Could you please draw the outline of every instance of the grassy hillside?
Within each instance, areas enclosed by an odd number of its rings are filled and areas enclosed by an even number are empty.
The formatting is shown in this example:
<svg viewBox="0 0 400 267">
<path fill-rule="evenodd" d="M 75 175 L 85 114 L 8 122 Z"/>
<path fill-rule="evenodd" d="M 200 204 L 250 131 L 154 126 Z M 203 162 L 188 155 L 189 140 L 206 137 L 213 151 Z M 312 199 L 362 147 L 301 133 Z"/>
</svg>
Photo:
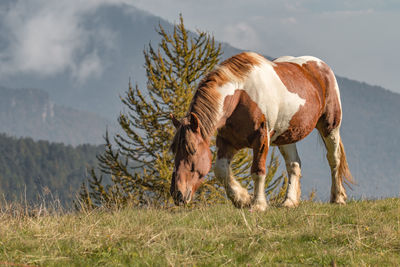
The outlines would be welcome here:
<svg viewBox="0 0 400 267">
<path fill-rule="evenodd" d="M 400 264 L 400 199 L 386 199 L 385 200 L 352 202 L 345 206 L 306 202 L 296 209 L 271 208 L 264 213 L 252 213 L 246 210 L 238 210 L 229 205 L 224 205 L 191 209 L 160 210 L 131 208 L 117 211 L 96 211 L 88 213 L 79 213 L 65 214 L 58 212 L 52 215 L 46 215 L 46 210 L 38 210 L 42 216 L 28 216 L 19 213 L 11 206 L 3 206 L 0 215 L 0 262 L 5 263 L 52 266 L 88 266 L 103 265 L 112 266 L 135 265 L 152 266 L 183 265 L 212 266 L 229 265 L 262 266 L 274 264 L 329 265 L 334 261 L 338 266 L 395 265 Z"/>
</svg>

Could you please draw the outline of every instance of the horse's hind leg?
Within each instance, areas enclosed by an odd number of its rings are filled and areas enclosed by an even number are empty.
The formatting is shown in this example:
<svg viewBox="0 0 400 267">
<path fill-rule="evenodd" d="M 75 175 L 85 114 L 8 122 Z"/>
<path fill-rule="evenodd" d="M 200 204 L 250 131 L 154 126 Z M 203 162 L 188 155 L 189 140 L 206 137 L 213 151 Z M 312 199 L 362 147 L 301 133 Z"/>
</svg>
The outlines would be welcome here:
<svg viewBox="0 0 400 267">
<path fill-rule="evenodd" d="M 327 154 L 326 156 L 331 169 L 332 183 L 331 190 L 330 203 L 345 204 L 347 197 L 345 189 L 343 185 L 342 176 L 340 172 L 341 171 L 340 167 L 341 161 L 343 156 L 345 158 L 344 150 L 340 148 L 342 147 L 341 142 L 339 130 L 339 126 L 328 133 L 324 132 L 324 129 L 320 127 L 320 123 L 317 128 L 325 144 L 327 150 Z M 346 164 L 347 169 L 347 161 L 342 164 Z"/>
<path fill-rule="evenodd" d="M 251 203 L 251 198 L 248 193 L 247 189 L 243 188 L 240 184 L 234 177 L 230 166 L 232 158 L 237 151 L 236 149 L 222 138 L 217 135 L 217 144 L 218 150 L 216 163 L 215 167 L 214 172 L 216 176 L 221 182 L 224 186 L 228 197 L 237 208 L 241 208 L 250 207 Z"/>
<path fill-rule="evenodd" d="M 297 152 L 296 144 L 291 144 L 279 146 L 280 151 L 285 160 L 287 172 L 288 173 L 289 183 L 287 193 L 284 201 L 282 205 L 286 207 L 295 207 L 299 204 L 301 192 L 300 180 L 301 176 L 301 162 L 299 156 Z"/>
</svg>

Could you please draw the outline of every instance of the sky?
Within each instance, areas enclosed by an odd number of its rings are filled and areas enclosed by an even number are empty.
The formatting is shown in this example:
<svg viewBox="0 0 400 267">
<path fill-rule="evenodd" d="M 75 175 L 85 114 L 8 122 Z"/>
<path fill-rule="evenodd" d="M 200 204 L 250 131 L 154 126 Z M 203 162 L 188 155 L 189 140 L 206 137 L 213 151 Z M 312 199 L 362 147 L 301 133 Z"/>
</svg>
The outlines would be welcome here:
<svg viewBox="0 0 400 267">
<path fill-rule="evenodd" d="M 218 40 L 226 42 L 238 48 L 255 51 L 273 57 L 288 55 L 313 55 L 322 59 L 339 75 L 380 86 L 400 93 L 398 78 L 400 56 L 397 51 L 400 45 L 400 0 L 337 0 L 333 1 L 317 0 L 246 0 L 85 0 L 60 0 L 56 1 L 44 0 L 0 0 L 0 38 L 6 41 L 0 42 L 0 78 L 21 73 L 28 73 L 46 78 L 68 69 L 75 79 L 82 81 L 102 75 L 102 56 L 97 50 L 87 51 L 90 42 L 95 41 L 105 47 L 113 48 L 112 33 L 101 27 L 84 28 L 82 22 L 87 14 L 104 5 L 132 5 L 175 23 L 182 12 L 187 28 L 209 31 Z"/>
<path fill-rule="evenodd" d="M 400 47 L 400 0 L 337 0 L 333 1 L 319 0 L 249 0 L 245 1 L 229 0 L 183 0 L 159 1 L 137 0 L 135 6 L 172 21 L 176 21 L 179 13 L 183 14 L 187 26 L 192 29 L 199 29 L 211 32 L 218 39 L 227 42 L 236 47 L 249 50 L 253 50 L 269 56 L 276 57 L 287 55 L 299 56 L 304 55 L 312 55 L 323 59 L 339 75 L 381 86 L 400 93 L 400 85 L 398 79 L 400 68 L 400 55 L 398 51 Z"/>
</svg>

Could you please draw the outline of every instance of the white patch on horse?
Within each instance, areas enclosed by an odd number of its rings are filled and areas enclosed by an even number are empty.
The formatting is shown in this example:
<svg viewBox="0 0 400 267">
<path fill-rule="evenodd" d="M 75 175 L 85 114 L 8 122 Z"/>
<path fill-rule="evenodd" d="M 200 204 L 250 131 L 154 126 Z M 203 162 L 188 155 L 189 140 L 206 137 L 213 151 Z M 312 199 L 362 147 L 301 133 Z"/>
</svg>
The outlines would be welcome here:
<svg viewBox="0 0 400 267">
<path fill-rule="evenodd" d="M 253 173 L 252 176 L 254 183 L 255 188 L 254 189 L 254 194 L 251 206 L 251 210 L 254 211 L 265 211 L 268 205 L 267 204 L 265 194 L 265 180 L 266 176 L 265 174 L 259 175 Z"/>
<path fill-rule="evenodd" d="M 288 188 L 287 199 L 289 199 L 295 204 L 297 204 L 299 200 L 298 197 L 299 196 L 300 184 L 301 171 L 300 166 L 298 162 L 291 162 L 290 165 L 291 172 L 293 173 L 290 178 Z"/>
<path fill-rule="evenodd" d="M 253 173 L 252 176 L 254 183 L 255 188 L 254 189 L 254 200 L 263 201 L 265 202 L 265 181 L 266 175 L 264 174 L 259 175 L 255 173 Z"/>
<path fill-rule="evenodd" d="M 250 204 L 251 198 L 247 190 L 241 186 L 239 182 L 236 181 L 232 174 L 230 166 L 230 162 L 225 158 L 220 158 L 216 160 L 216 165 L 214 169 L 215 176 L 220 180 L 227 191 L 228 197 L 241 208 Z"/>
<path fill-rule="evenodd" d="M 297 150 L 296 143 L 291 144 L 279 146 L 280 151 L 285 160 L 285 163 L 287 170 L 289 182 L 287 193 L 283 206 L 289 207 L 293 207 L 298 205 L 300 200 L 301 190 L 300 186 L 301 170 L 301 162 Z"/>
<path fill-rule="evenodd" d="M 311 56 L 303 56 L 299 57 L 287 56 L 282 56 L 284 57 L 280 57 L 274 60 L 273 62 L 288 62 L 297 64 L 301 66 L 306 63 L 310 61 L 314 61 L 318 63 L 316 64 L 319 66 L 323 63 L 324 63 L 321 59 Z"/>
<path fill-rule="evenodd" d="M 249 96 L 258 106 L 268 120 L 267 119 L 267 124 L 269 131 L 275 131 L 275 135 L 271 138 L 270 143 L 274 141 L 277 137 L 288 129 L 290 125 L 290 121 L 294 114 L 299 110 L 300 106 L 305 105 L 305 99 L 301 98 L 298 94 L 290 92 L 283 83 L 273 68 L 274 63 L 263 58 L 263 62 L 259 66 L 255 66 L 248 74 L 243 81 L 235 80 L 227 83 L 217 89 L 221 95 L 218 120 L 223 116 L 223 104 L 226 96 L 233 95 L 236 90 L 240 89 L 245 91 Z"/>
<path fill-rule="evenodd" d="M 237 89 L 242 87 L 241 83 L 237 82 L 229 82 L 218 88 L 217 89 L 221 96 L 219 103 L 218 113 L 217 120 L 218 122 L 224 115 L 223 109 L 224 107 L 224 101 L 226 96 L 233 95 L 235 91 Z"/>
<path fill-rule="evenodd" d="M 273 59 L 273 62 L 288 62 L 290 60 L 296 58 L 292 56 L 283 56 L 278 58 L 277 57 L 274 61 Z"/>
<path fill-rule="evenodd" d="M 267 62 L 253 68 L 255 69 L 250 72 L 244 84 L 244 89 L 250 97 L 259 107 L 267 119 L 268 130 L 276 132 L 269 142 L 273 142 L 275 138 L 287 130 L 290 125 L 290 121 L 302 105 L 305 105 L 305 99 L 301 98 L 298 94 L 290 92 L 283 83 L 275 71 L 272 65 Z"/>
</svg>

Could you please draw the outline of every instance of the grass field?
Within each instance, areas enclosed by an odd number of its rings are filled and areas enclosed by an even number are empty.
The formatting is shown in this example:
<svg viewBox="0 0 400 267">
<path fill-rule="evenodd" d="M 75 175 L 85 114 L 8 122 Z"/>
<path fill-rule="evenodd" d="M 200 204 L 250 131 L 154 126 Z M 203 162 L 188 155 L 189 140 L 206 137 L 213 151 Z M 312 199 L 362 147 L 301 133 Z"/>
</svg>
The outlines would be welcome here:
<svg viewBox="0 0 400 267">
<path fill-rule="evenodd" d="M 21 266 L 94 266 L 98 265 L 115 266 L 146 266 L 191 265 L 202 266 L 241 265 L 245 266 L 268 265 L 329 265 L 334 262 L 337 266 L 400 266 L 400 199 L 385 199 L 373 201 L 354 201 L 345 206 L 340 206 L 321 203 L 304 202 L 297 209 L 271 208 L 263 213 L 252 213 L 247 210 L 236 209 L 229 205 L 217 205 L 209 207 L 169 210 L 128 208 L 115 211 L 103 211 L 99 210 L 88 213 L 67 213 L 59 212 L 37 216 L 18 214 L 11 206 L 4 208 L 0 215 L 0 265 Z"/>
</svg>

